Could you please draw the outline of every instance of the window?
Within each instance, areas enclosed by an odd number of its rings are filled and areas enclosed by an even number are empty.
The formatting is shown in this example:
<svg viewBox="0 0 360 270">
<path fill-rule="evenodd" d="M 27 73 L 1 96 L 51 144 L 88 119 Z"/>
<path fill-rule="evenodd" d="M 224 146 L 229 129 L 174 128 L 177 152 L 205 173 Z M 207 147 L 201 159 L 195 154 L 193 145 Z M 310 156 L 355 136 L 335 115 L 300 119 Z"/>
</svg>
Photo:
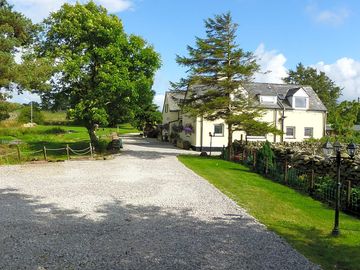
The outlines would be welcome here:
<svg viewBox="0 0 360 270">
<path fill-rule="evenodd" d="M 214 131 L 213 136 L 224 136 L 224 125 L 222 124 L 215 124 L 214 127 Z"/>
<path fill-rule="evenodd" d="M 169 105 L 167 104 L 165 104 L 165 113 L 168 113 L 169 107 Z"/>
<path fill-rule="evenodd" d="M 311 127 L 305 127 L 304 130 L 304 136 L 307 137 L 313 137 L 313 128 Z"/>
<path fill-rule="evenodd" d="M 286 127 L 286 137 L 291 138 L 295 138 L 295 127 Z"/>
<path fill-rule="evenodd" d="M 260 103 L 263 104 L 276 104 L 277 101 L 277 97 L 275 96 L 260 96 Z"/>
<path fill-rule="evenodd" d="M 295 108 L 307 108 L 307 98 L 305 97 L 294 97 L 295 101 Z"/>
</svg>

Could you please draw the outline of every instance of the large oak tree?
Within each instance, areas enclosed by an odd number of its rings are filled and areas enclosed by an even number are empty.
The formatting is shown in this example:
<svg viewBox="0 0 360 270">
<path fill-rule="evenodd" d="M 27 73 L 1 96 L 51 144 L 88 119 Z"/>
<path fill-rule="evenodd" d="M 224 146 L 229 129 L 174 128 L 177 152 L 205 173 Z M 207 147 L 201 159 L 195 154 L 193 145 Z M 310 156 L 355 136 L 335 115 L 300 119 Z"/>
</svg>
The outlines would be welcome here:
<svg viewBox="0 0 360 270">
<path fill-rule="evenodd" d="M 70 115 L 87 128 L 92 142 L 96 144 L 98 139 L 95 133 L 95 124 L 106 125 L 110 122 L 114 123 L 119 119 L 123 118 L 132 113 L 132 109 L 138 105 L 139 96 L 146 92 L 151 91 L 155 71 L 160 67 L 160 58 L 153 48 L 139 36 L 127 35 L 124 31 L 121 20 L 117 16 L 108 14 L 106 9 L 91 1 L 85 5 L 78 3 L 74 5 L 64 4 L 59 11 L 51 14 L 43 23 L 43 29 L 39 40 L 38 49 L 39 55 L 52 59 L 55 67 L 52 83 L 53 87 L 51 92 L 46 93 L 47 98 L 61 99 L 68 104 Z"/>
</svg>

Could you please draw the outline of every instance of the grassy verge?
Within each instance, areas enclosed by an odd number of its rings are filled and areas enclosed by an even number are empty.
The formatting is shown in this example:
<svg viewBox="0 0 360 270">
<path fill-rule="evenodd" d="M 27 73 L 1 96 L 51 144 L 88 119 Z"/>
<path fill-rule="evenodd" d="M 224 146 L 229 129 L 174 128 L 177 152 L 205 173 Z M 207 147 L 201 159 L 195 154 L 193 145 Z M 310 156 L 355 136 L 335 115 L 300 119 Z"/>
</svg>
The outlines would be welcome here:
<svg viewBox="0 0 360 270">
<path fill-rule="evenodd" d="M 340 224 L 341 236 L 335 237 L 330 235 L 333 225 L 334 211 L 323 204 L 280 184 L 271 181 L 252 172 L 247 168 L 241 165 L 213 158 L 203 158 L 191 156 L 180 156 L 179 160 L 192 170 L 206 179 L 220 190 L 231 198 L 270 229 L 283 237 L 296 249 L 312 261 L 320 265 L 325 269 L 360 269 L 360 220 L 344 214 L 340 214 Z"/>
<path fill-rule="evenodd" d="M 22 154 L 21 157 L 23 161 L 36 160 L 43 160 L 43 153 L 32 154 L 35 152 L 43 149 L 44 146 L 49 149 L 57 149 L 66 147 L 67 144 L 73 149 L 83 149 L 89 147 L 89 136 L 86 129 L 87 128 L 75 126 L 44 126 L 40 125 L 32 128 L 26 128 L 14 125 L 10 126 L 0 127 L 0 155 L 17 152 L 15 147 L 9 147 L 8 143 L 15 140 L 19 140 L 22 142 L 19 146 Z M 97 131 L 97 135 L 100 137 L 101 145 L 101 149 L 105 149 L 110 139 L 110 133 L 115 132 L 122 134 L 135 132 L 139 132 L 128 124 L 123 124 L 116 128 L 102 128 Z M 66 159 L 66 150 L 60 151 L 49 151 L 48 154 L 49 159 L 58 160 L 62 160 Z M 17 155 L 12 155 L 5 158 L 0 158 L 0 164 L 7 163 L 18 163 Z"/>
</svg>

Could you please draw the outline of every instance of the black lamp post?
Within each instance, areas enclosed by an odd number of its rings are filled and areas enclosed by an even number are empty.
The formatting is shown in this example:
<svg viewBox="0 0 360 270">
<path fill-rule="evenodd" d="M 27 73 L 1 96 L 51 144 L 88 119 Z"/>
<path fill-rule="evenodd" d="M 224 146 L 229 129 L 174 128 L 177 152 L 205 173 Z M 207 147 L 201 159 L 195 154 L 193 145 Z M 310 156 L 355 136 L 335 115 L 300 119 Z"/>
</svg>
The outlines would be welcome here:
<svg viewBox="0 0 360 270">
<path fill-rule="evenodd" d="M 341 144 L 337 141 L 336 141 L 333 146 L 328 140 L 323 146 L 323 150 L 325 157 L 330 158 L 334 158 L 331 155 L 334 149 L 335 154 L 335 158 L 337 169 L 337 182 L 336 191 L 335 210 L 335 214 L 334 227 L 332 231 L 332 235 L 336 236 L 340 234 L 339 225 L 339 217 L 340 205 L 341 183 L 341 178 L 340 174 L 341 160 L 345 158 L 341 158 Z M 347 147 L 347 151 L 351 159 L 353 159 L 355 155 L 357 146 L 353 143 L 350 143 Z"/>
<path fill-rule="evenodd" d="M 213 136 L 211 132 L 209 132 L 210 140 L 210 151 L 209 155 L 211 156 L 212 148 L 212 138 Z"/>
</svg>

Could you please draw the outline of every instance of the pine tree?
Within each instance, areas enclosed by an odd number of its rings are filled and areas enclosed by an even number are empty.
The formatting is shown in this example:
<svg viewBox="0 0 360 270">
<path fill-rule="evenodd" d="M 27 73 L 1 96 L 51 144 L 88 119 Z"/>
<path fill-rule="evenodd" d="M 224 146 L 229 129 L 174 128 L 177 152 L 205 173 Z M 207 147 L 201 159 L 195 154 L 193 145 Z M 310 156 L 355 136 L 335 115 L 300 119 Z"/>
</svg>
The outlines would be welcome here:
<svg viewBox="0 0 360 270">
<path fill-rule="evenodd" d="M 229 153 L 228 157 L 231 158 L 232 133 L 236 130 L 242 130 L 265 134 L 271 132 L 276 132 L 275 128 L 271 127 L 268 123 L 260 122 L 255 120 L 262 116 L 262 110 L 258 107 L 254 106 L 253 97 L 249 96 L 242 86 L 251 81 L 253 75 L 259 68 L 259 67 L 252 52 L 243 51 L 236 42 L 236 33 L 238 25 L 232 21 L 231 13 L 216 15 L 216 17 L 205 20 L 206 36 L 205 38 L 196 37 L 196 47 L 187 46 L 189 57 L 177 56 L 176 60 L 178 64 L 189 68 L 187 78 L 183 78 L 177 83 L 172 84 L 173 88 L 178 89 L 188 89 L 187 96 L 183 103 L 183 111 L 193 116 L 201 116 L 208 120 L 224 119 L 229 132 L 228 139 L 228 149 Z"/>
</svg>

